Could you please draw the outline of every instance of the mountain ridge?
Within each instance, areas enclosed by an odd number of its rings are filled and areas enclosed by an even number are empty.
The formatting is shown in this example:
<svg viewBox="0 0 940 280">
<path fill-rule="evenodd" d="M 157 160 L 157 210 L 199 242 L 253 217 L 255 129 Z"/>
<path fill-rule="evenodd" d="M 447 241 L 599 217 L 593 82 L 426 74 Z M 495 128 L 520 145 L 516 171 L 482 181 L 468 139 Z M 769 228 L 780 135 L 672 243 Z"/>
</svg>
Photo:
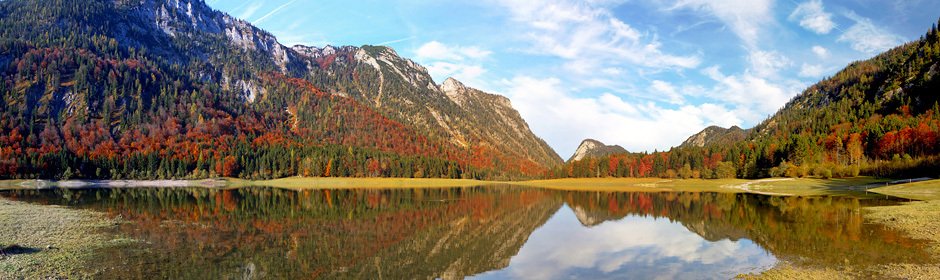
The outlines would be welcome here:
<svg viewBox="0 0 940 280">
<path fill-rule="evenodd" d="M 750 130 L 745 130 L 735 125 L 729 128 L 725 128 L 717 126 L 709 126 L 698 133 L 694 134 L 678 146 L 680 147 L 704 147 L 714 145 L 726 145 L 741 141 L 745 139 L 749 131 Z"/>
<path fill-rule="evenodd" d="M 311 161 L 318 170 L 310 175 L 345 176 L 386 175 L 399 154 L 407 157 L 412 170 L 393 176 L 438 176 L 472 170 L 476 177 L 488 172 L 512 177 L 540 175 L 562 161 L 555 152 L 531 131 L 506 98 L 488 94 L 468 94 L 465 107 L 451 100 L 427 73 L 427 69 L 387 47 L 282 46 L 275 36 L 245 21 L 217 11 L 199 0 L 85 1 L 81 3 L 66 1 L 43 2 L 22 0 L 0 2 L 0 14 L 24 14 L 1 25 L 4 46 L 0 61 L 11 62 L 6 70 L 0 114 L 6 113 L 4 133 L 25 137 L 0 139 L 3 145 L 17 149 L 0 154 L 4 170 L 0 176 L 49 177 L 65 174 L 87 178 L 119 176 L 121 161 L 118 157 L 104 157 L 106 164 L 91 162 L 89 151 L 99 150 L 131 157 L 162 151 L 157 161 L 178 171 L 129 177 L 204 177 L 204 173 L 263 178 L 305 173 L 297 169 L 301 159 L 282 157 L 265 162 L 243 154 L 249 151 L 223 149 L 182 156 L 182 148 L 167 144 L 152 144 L 148 150 L 132 149 L 120 140 L 133 133 L 150 134 L 147 123 L 176 123 L 159 129 L 181 135 L 193 134 L 204 125 L 213 137 L 197 141 L 229 141 L 217 136 L 232 135 L 237 142 L 259 137 L 279 138 L 277 150 L 310 145 L 334 145 L 393 154 L 352 159 L 336 169 L 329 157 L 315 156 Z M 15 155 L 38 150 L 37 158 L 49 152 L 64 152 L 78 162 L 55 164 L 56 168 L 30 175 L 34 167 Z M 43 149 L 38 133 L 45 131 L 49 139 L 69 140 L 77 134 L 69 131 L 98 130 L 100 137 L 68 147 Z M 79 63 L 58 63 L 62 53 L 83 58 Z M 25 65 L 41 61 L 47 69 L 35 73 Z M 480 107 L 491 111 L 495 117 L 474 115 Z M 379 162 L 377 171 L 364 171 L 373 160 Z M 135 67 L 148 70 L 150 78 L 135 73 Z M 196 162 L 211 156 L 207 167 Z M 180 162 L 171 162 L 168 154 L 178 155 Z M 231 172 L 223 172 L 222 162 L 227 162 Z M 117 65 L 113 69 L 104 67 L 105 63 Z M 65 170 L 75 163 L 78 170 Z"/>
</svg>

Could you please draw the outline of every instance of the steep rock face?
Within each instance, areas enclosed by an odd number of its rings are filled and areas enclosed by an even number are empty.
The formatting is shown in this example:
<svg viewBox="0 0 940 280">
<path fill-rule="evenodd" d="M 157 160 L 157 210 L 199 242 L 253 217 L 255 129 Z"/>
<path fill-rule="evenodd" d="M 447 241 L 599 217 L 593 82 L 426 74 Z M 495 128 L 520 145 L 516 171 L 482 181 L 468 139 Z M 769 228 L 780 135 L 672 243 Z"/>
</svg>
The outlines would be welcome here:
<svg viewBox="0 0 940 280">
<path fill-rule="evenodd" d="M 716 126 L 711 126 L 691 136 L 680 145 L 680 147 L 702 147 L 714 145 L 725 145 L 732 144 L 736 142 L 743 141 L 747 136 L 748 130 L 744 130 L 737 126 L 733 126 L 727 129 Z"/>
<path fill-rule="evenodd" d="M 468 149 L 486 149 L 495 151 L 502 156 L 532 162 L 544 167 L 549 167 L 562 163 L 561 158 L 541 139 L 534 135 L 507 98 L 483 92 L 466 86 L 454 79 L 447 79 L 440 86 L 434 82 L 424 67 L 408 59 L 402 58 L 392 48 L 373 46 L 312 49 L 295 45 L 294 50 L 306 50 L 299 53 L 310 58 L 308 68 L 309 76 L 328 91 L 352 97 L 389 117 L 411 125 L 435 138 L 439 138 Z"/>
<path fill-rule="evenodd" d="M 579 146 L 568 162 L 577 161 L 591 157 L 600 157 L 613 154 L 621 154 L 628 153 L 628 151 L 622 147 L 618 145 L 609 146 L 599 141 L 591 139 L 585 139 Z"/>
<path fill-rule="evenodd" d="M 479 141 L 498 148 L 516 152 L 520 156 L 531 159 L 538 163 L 550 166 L 560 163 L 561 159 L 545 141 L 532 133 L 528 125 L 518 112 L 513 108 L 510 100 L 504 96 L 492 94 L 464 86 L 462 83 L 452 78 L 448 78 L 441 86 L 441 91 L 455 104 L 461 109 L 454 126 L 462 129 L 462 131 L 457 131 L 455 137 L 459 137 L 473 141 Z M 488 129 L 474 129 L 475 127 Z"/>
</svg>

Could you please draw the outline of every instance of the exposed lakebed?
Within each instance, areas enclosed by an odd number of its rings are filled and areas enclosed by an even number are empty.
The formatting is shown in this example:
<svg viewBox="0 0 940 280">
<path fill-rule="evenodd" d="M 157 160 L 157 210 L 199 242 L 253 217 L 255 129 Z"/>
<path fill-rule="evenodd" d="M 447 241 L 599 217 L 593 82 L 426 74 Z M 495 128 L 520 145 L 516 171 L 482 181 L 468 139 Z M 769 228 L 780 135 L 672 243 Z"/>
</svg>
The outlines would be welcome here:
<svg viewBox="0 0 940 280">
<path fill-rule="evenodd" d="M 140 242 L 101 249 L 89 264 L 98 278 L 363 278 L 410 279 L 463 277 L 556 279 L 561 278 L 729 278 L 742 273 L 762 272 L 782 261 L 807 266 L 860 268 L 887 263 L 920 263 L 932 261 L 922 242 L 879 224 L 865 223 L 863 207 L 893 205 L 899 202 L 882 196 L 790 197 L 747 194 L 671 192 L 654 193 L 561 191 L 507 186 L 461 188 L 369 190 L 289 190 L 261 187 L 230 189 L 188 188 L 108 188 L 17 190 L 0 191 L 3 198 L 38 204 L 59 205 L 95 211 L 123 220 L 111 233 Z"/>
</svg>

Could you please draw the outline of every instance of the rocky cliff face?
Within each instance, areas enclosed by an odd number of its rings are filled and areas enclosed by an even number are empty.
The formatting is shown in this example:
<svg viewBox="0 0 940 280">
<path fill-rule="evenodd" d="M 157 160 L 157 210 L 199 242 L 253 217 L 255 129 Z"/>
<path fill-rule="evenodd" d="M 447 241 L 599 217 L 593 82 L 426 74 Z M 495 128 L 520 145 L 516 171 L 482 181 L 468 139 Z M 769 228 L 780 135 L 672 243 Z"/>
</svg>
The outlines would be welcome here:
<svg viewBox="0 0 940 280">
<path fill-rule="evenodd" d="M 577 161 L 591 157 L 600 157 L 613 154 L 621 154 L 628 153 L 627 150 L 618 145 L 609 146 L 599 141 L 591 139 L 585 139 L 579 146 L 568 162 Z"/>
<path fill-rule="evenodd" d="M 513 107 L 510 100 L 504 96 L 488 93 L 465 86 L 460 82 L 452 78 L 448 78 L 439 88 L 459 109 L 457 117 L 453 122 L 457 130 L 453 130 L 455 139 L 464 139 L 481 143 L 502 150 L 512 151 L 521 157 L 530 159 L 543 165 L 550 166 L 562 163 L 561 159 L 545 141 L 532 133 L 527 123 Z"/>
<path fill-rule="evenodd" d="M 747 136 L 748 131 L 736 126 L 727 129 L 716 126 L 710 126 L 702 131 L 691 136 L 680 145 L 680 147 L 703 147 L 713 145 L 717 145 L 732 144 L 736 142 L 743 141 Z"/>
</svg>

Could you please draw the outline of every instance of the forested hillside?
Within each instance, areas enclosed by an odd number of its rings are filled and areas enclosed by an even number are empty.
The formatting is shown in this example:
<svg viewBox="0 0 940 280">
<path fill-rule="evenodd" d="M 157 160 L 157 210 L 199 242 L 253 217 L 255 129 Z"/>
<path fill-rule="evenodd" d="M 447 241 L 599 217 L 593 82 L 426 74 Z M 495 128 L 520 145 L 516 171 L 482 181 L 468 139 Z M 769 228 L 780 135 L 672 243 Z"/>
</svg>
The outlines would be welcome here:
<svg viewBox="0 0 940 280">
<path fill-rule="evenodd" d="M 749 131 L 743 141 L 713 145 L 684 145 L 665 152 L 622 154 L 592 158 L 570 163 L 555 172 L 556 176 L 589 177 L 593 176 L 711 178 L 787 176 L 849 177 L 861 174 L 888 177 L 940 176 L 940 106 L 940 35 L 935 25 L 920 39 L 895 48 L 868 60 L 853 63 L 833 76 L 813 85 L 789 102 L 775 114 Z"/>
<path fill-rule="evenodd" d="M 299 175 L 316 176 L 487 178 L 521 178 L 541 175 L 561 159 L 529 130 L 521 118 L 504 120 L 528 137 L 523 149 L 498 142 L 506 135 L 483 137 L 489 128 L 465 119 L 466 114 L 424 72 L 389 74 L 402 71 L 388 64 L 405 64 L 411 69 L 424 69 L 384 47 L 342 48 L 283 47 L 270 34 L 206 6 L 202 1 L 145 0 L 141 1 L 39 1 L 15 0 L 0 2 L 0 156 L 0 178 L 90 178 L 133 179 L 233 177 L 260 179 Z M 438 94 L 393 87 L 409 77 L 408 83 Z M 347 72 L 330 72 L 341 61 L 348 65 Z M 463 142 L 453 141 L 456 133 L 468 135 Z M 400 104 L 428 104 L 426 108 L 406 107 Z M 383 99 L 374 103 L 365 97 L 376 95 Z M 343 87 L 358 87 L 356 95 Z M 513 110 L 507 102 L 499 110 Z M 341 60 L 338 49 L 348 51 Z M 436 98 L 434 103 L 420 98 Z"/>
</svg>

